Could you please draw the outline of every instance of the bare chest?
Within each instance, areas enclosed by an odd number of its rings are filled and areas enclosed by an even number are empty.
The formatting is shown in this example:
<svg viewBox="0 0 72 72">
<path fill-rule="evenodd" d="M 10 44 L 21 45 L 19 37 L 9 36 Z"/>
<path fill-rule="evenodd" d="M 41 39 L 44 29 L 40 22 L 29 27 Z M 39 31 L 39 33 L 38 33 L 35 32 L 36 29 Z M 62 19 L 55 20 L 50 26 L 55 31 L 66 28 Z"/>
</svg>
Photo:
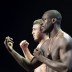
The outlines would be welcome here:
<svg viewBox="0 0 72 72">
<path fill-rule="evenodd" d="M 46 42 L 42 47 L 43 53 L 45 57 L 48 57 L 53 60 L 59 60 L 59 38 L 55 38 L 57 39 L 51 39 Z"/>
</svg>

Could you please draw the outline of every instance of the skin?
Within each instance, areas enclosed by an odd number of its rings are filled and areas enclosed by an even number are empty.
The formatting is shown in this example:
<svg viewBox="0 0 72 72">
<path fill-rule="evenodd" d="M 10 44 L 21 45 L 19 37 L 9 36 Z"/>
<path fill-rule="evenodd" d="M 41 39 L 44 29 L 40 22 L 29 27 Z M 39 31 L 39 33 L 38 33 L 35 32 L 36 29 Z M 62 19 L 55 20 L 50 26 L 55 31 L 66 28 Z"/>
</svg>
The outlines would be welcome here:
<svg viewBox="0 0 72 72">
<path fill-rule="evenodd" d="M 45 64 L 43 64 L 41 62 L 38 62 L 36 64 L 34 64 L 35 62 L 33 61 L 32 63 L 31 60 L 35 57 L 30 52 L 28 48 L 29 43 L 26 40 L 24 40 L 20 42 L 20 46 L 25 56 L 25 58 L 18 53 L 13 49 L 13 39 L 11 37 L 8 36 L 8 37 L 6 37 L 4 43 L 6 47 L 9 52 L 14 58 L 26 71 L 30 71 L 31 72 L 31 67 L 33 71 L 35 69 L 35 72 L 38 72 L 38 71 L 40 72 L 41 71 L 41 72 L 45 72 L 44 68 L 45 69 Z M 41 45 L 43 44 L 43 42 L 49 38 L 48 35 L 45 34 L 41 32 L 41 29 L 40 28 L 42 27 L 39 24 L 35 24 L 35 25 L 34 24 L 32 30 L 33 37 L 35 41 L 39 41 L 39 43 L 38 46 L 36 48 L 40 48 Z M 37 68 L 36 67 L 39 66 L 40 64 L 42 64 L 40 67 Z M 37 65 L 38 63 L 39 65 Z M 36 65 L 36 66 L 33 66 Z M 35 67 L 33 68 L 33 67 Z M 36 69 L 35 69 L 36 68 Z M 41 69 L 41 70 L 40 70 Z"/>
<path fill-rule="evenodd" d="M 48 40 L 48 35 L 47 35 L 43 33 L 42 32 L 40 28 L 41 28 L 41 25 L 39 24 L 35 24 L 34 26 L 33 24 L 32 33 L 33 37 L 35 41 L 39 41 L 39 43 L 37 47 L 37 48 L 41 48 L 40 47 L 44 40 L 45 41 L 47 38 Z M 22 42 L 21 40 L 20 47 L 21 47 L 25 57 L 27 59 L 30 61 L 31 61 L 34 56 L 31 54 L 28 48 L 29 43 L 25 40 L 23 40 Z M 35 72 L 45 72 L 46 71 L 45 68 L 46 70 L 45 64 L 40 65 L 42 66 L 37 67 L 34 71 Z"/>
<path fill-rule="evenodd" d="M 71 65 L 72 59 L 72 40 L 71 36 L 67 34 L 67 33 L 63 31 L 57 21 L 57 18 L 50 18 L 50 13 L 46 14 L 48 13 L 44 13 L 44 16 L 43 14 L 42 18 L 44 22 L 42 28 L 44 33 L 47 33 L 48 32 L 50 36 L 48 37 L 50 37 L 48 41 L 47 42 L 43 44 L 44 45 L 40 47 L 42 48 L 36 50 L 35 48 L 33 55 L 40 61 L 46 64 L 48 68 L 47 67 L 47 72 L 65 72 L 70 71 L 68 70 L 72 68 L 72 63 Z M 40 52 L 43 51 L 43 54 Z M 53 28 L 50 28 L 51 27 Z"/>
<path fill-rule="evenodd" d="M 53 11 L 49 11 L 47 15 L 46 11 L 42 17 L 44 23 L 43 23 L 42 27 L 42 31 L 47 34 L 49 33 L 49 38 L 50 36 L 49 40 L 44 43 L 40 48 L 36 48 L 33 53 L 34 56 L 32 60 L 31 61 L 27 61 L 24 57 L 20 56 L 12 47 L 10 48 L 8 44 L 9 43 L 8 39 L 9 40 L 8 38 L 5 39 L 5 43 L 6 47 L 10 53 L 17 61 L 24 69 L 31 72 L 31 70 L 33 70 L 37 67 L 43 63 L 46 64 L 47 69 L 46 72 L 65 72 L 70 71 L 68 70 L 72 68 L 72 40 L 71 36 L 66 33 L 67 32 L 62 31 L 59 23 L 61 22 L 60 18 L 59 20 L 55 17 L 50 17 L 50 13 Z M 55 16 L 57 13 L 55 12 L 56 13 Z M 54 11 L 53 13 L 54 14 Z"/>
</svg>

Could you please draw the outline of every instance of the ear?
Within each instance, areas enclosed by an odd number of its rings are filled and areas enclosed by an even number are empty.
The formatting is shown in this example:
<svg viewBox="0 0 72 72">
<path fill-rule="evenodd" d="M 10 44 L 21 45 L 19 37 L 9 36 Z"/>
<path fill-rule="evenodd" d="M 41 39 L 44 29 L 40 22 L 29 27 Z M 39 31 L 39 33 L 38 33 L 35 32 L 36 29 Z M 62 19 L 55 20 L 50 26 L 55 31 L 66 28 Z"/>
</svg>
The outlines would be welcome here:
<svg viewBox="0 0 72 72">
<path fill-rule="evenodd" d="M 56 18 L 52 18 L 52 22 L 53 24 L 58 20 Z"/>
</svg>

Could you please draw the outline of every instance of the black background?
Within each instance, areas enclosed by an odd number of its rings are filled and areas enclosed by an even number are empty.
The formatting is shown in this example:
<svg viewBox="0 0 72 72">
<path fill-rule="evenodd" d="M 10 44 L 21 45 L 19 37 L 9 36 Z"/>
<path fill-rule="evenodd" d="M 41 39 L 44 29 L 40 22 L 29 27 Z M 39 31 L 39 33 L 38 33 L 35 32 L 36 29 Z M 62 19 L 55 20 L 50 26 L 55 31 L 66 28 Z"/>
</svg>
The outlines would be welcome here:
<svg viewBox="0 0 72 72">
<path fill-rule="evenodd" d="M 25 39 L 30 43 L 29 47 L 32 54 L 34 48 L 35 48 L 37 44 L 34 41 L 31 34 L 33 21 L 37 19 L 41 18 L 44 12 L 51 9 L 55 9 L 61 12 L 61 13 L 63 17 L 62 22 L 62 26 L 61 24 L 62 29 L 70 35 L 72 36 L 71 27 L 72 20 L 71 1 L 64 0 L 60 1 L 62 0 L 23 0 L 25 1 L 20 2 L 22 1 L 6 1 L 0 2 L 0 72 L 27 72 L 20 66 L 19 65 L 8 52 L 5 47 L 3 43 L 6 36 L 9 36 L 13 38 L 14 40 L 14 49 L 22 55 L 23 55 L 23 54 L 19 46 L 20 41 Z"/>
</svg>

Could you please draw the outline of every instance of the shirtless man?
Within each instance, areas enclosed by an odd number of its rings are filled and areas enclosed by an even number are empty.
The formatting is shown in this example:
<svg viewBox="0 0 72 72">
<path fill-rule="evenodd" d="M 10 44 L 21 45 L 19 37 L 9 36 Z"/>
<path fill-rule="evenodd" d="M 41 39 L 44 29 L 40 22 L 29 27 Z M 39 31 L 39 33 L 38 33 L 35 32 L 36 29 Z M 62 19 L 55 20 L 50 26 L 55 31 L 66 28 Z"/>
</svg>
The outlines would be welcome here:
<svg viewBox="0 0 72 72">
<path fill-rule="evenodd" d="M 48 40 L 49 37 L 47 37 L 49 36 L 44 33 L 42 33 L 41 26 L 43 22 L 42 19 L 37 19 L 39 20 L 35 20 L 33 24 L 32 33 L 34 40 L 34 41 L 38 41 L 39 43 L 37 47 L 35 48 L 40 48 L 43 43 L 47 40 Z M 31 54 L 28 48 L 29 43 L 25 40 L 23 40 L 22 42 L 21 40 L 20 46 L 23 52 L 26 59 L 30 61 L 31 61 L 34 56 Z M 43 64 L 42 65 L 38 67 L 33 71 L 36 72 L 46 72 L 46 66 L 47 65 Z"/>
<path fill-rule="evenodd" d="M 34 53 L 34 57 L 35 57 L 40 61 L 46 64 L 47 65 L 47 69 L 46 72 L 71 72 L 68 70 L 71 70 L 72 66 L 72 39 L 70 35 L 69 35 L 61 29 L 61 23 L 62 17 L 60 13 L 61 12 L 59 12 L 56 10 L 51 10 L 47 11 L 43 14 L 42 19 L 44 22 L 42 26 L 42 29 L 44 33 L 49 33 L 49 38 L 48 42 L 44 43 L 43 46 L 42 45 L 40 49 L 35 49 L 33 55 Z M 42 50 L 43 54 L 41 52 Z"/>
<path fill-rule="evenodd" d="M 42 23 L 43 23 L 42 19 L 35 20 L 34 23 L 33 23 L 32 34 L 35 41 L 38 41 L 40 43 L 38 45 L 36 48 L 40 48 L 43 43 L 50 38 L 48 37 L 49 36 L 43 33 L 43 34 L 41 28 Z M 34 56 L 30 53 L 30 51 L 29 52 L 28 45 L 30 44 L 26 40 L 21 41 L 20 46 L 24 54 L 26 61 L 29 61 L 30 62 L 33 59 Z M 5 45 L 7 49 L 13 56 L 17 61 L 20 64 L 20 61 L 21 61 L 20 59 L 15 57 L 16 54 L 18 54 L 20 56 L 17 52 L 14 51 L 14 49 L 13 49 L 13 41 L 12 41 L 13 39 L 9 37 L 6 37 L 4 44 L 5 43 Z M 34 72 L 46 72 L 46 65 L 45 64 L 43 64 L 35 69 Z M 14 53 L 11 52 L 14 51 Z M 14 54 L 15 53 L 15 55 Z M 24 66 L 23 67 L 24 67 Z"/>
<path fill-rule="evenodd" d="M 48 11 L 47 11 L 43 14 L 42 19 L 43 20 L 42 31 L 47 34 L 49 33 L 49 40 L 48 40 L 42 44 L 40 48 L 36 48 L 33 53 L 34 56 L 31 61 L 27 61 L 25 58 L 20 55 L 14 50 L 12 46 L 9 47 L 9 45 L 12 45 L 8 43 L 12 42 L 8 40 L 10 39 L 6 38 L 5 40 L 5 44 L 8 50 L 11 54 L 24 69 L 31 72 L 33 70 L 37 67 L 43 63 L 46 64 L 46 72 L 66 72 L 70 70 L 71 70 L 72 66 L 72 39 L 70 35 L 69 35 L 61 29 L 60 24 L 61 26 L 61 21 L 62 17 L 60 13 L 56 10 L 50 10 Z"/>
</svg>

